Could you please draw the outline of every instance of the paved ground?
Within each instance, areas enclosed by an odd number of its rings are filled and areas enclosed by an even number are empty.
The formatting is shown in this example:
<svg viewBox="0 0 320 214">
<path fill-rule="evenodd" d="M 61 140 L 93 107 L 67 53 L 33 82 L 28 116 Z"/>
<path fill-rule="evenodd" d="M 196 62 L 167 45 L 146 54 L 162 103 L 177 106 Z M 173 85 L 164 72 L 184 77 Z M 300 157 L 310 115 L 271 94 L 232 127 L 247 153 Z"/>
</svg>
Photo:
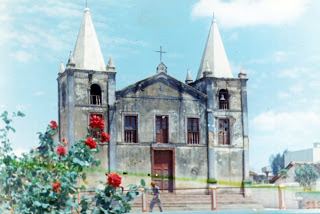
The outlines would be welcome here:
<svg viewBox="0 0 320 214">
<path fill-rule="evenodd" d="M 299 209 L 301 210 L 260 210 L 256 211 L 252 210 L 233 210 L 213 211 L 195 211 L 187 212 L 189 211 L 181 212 L 166 212 L 164 213 L 181 214 L 307 214 L 320 213 L 320 209 L 306 210 L 307 209 L 303 210 Z M 152 213 L 158 214 L 162 213 L 160 212 L 154 212 Z"/>
</svg>

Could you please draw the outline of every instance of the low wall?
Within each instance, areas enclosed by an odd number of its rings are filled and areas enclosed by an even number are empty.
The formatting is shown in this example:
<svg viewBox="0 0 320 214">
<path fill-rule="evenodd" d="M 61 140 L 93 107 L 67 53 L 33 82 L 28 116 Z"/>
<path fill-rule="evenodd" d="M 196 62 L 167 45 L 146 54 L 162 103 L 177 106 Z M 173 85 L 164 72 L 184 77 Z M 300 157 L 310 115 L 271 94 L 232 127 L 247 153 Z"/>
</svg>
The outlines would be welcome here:
<svg viewBox="0 0 320 214">
<path fill-rule="evenodd" d="M 265 208 L 278 209 L 279 209 L 279 195 L 278 186 L 276 185 L 264 185 L 262 186 L 258 185 L 254 185 L 250 188 L 251 190 L 251 195 L 253 200 L 258 202 L 262 204 Z M 286 186 L 284 191 L 285 193 L 285 205 L 287 209 L 299 209 L 299 200 L 300 198 L 296 196 L 297 192 L 301 191 L 301 188 L 297 186 Z"/>
</svg>

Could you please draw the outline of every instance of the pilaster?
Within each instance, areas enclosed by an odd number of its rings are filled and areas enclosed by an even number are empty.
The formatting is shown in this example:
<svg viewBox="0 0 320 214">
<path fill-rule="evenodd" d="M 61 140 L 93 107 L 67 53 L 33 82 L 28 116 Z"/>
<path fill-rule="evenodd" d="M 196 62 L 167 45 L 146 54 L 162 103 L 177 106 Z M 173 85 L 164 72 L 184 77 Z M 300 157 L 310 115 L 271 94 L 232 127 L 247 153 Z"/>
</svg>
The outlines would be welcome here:
<svg viewBox="0 0 320 214">
<path fill-rule="evenodd" d="M 117 133 L 116 126 L 116 95 L 115 97 L 116 89 L 116 73 L 114 72 L 108 72 L 108 82 L 107 86 L 108 96 L 108 114 L 109 122 L 108 120 L 109 126 L 109 130 L 108 130 L 110 137 L 109 145 L 108 149 L 109 155 L 108 153 L 109 159 L 109 172 L 118 170 L 117 169 L 117 154 L 116 137 Z"/>
</svg>

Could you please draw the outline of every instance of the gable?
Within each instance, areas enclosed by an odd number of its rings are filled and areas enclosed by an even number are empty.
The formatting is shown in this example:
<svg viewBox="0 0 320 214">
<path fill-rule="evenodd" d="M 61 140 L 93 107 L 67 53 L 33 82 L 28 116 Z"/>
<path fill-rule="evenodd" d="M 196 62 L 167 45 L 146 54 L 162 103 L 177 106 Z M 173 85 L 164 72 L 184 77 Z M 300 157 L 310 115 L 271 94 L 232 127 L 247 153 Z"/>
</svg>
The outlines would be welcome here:
<svg viewBox="0 0 320 214">
<path fill-rule="evenodd" d="M 140 81 L 125 88 L 121 90 L 116 92 L 117 98 L 122 97 L 168 97 L 185 99 L 197 99 L 202 100 L 206 99 L 206 95 L 192 87 L 168 75 L 162 72 Z"/>
</svg>

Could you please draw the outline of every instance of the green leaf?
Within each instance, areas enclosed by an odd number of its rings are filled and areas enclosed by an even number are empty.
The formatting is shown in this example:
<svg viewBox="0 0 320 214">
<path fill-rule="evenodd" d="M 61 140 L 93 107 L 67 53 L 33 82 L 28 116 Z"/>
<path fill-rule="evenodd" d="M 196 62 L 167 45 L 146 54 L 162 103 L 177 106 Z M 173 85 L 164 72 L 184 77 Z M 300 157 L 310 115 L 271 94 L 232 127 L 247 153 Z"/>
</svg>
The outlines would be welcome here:
<svg viewBox="0 0 320 214">
<path fill-rule="evenodd" d="M 8 128 L 12 130 L 13 132 L 17 132 L 16 131 L 13 127 L 9 126 Z"/>
<path fill-rule="evenodd" d="M 86 179 L 86 175 L 85 171 L 82 175 L 82 179 L 85 180 Z"/>
<path fill-rule="evenodd" d="M 40 202 L 36 201 L 32 204 L 37 207 L 41 207 L 42 205 Z"/>
<path fill-rule="evenodd" d="M 6 111 L 4 111 L 1 115 L 0 117 L 7 117 L 8 116 L 8 112 Z"/>
<path fill-rule="evenodd" d="M 141 179 L 141 185 L 144 187 L 146 184 L 144 180 L 145 179 Z"/>
<path fill-rule="evenodd" d="M 26 115 L 20 111 L 18 111 L 17 116 L 24 117 Z"/>
<path fill-rule="evenodd" d="M 42 203 L 42 208 L 46 209 L 47 208 L 49 207 L 49 204 Z"/>
</svg>

